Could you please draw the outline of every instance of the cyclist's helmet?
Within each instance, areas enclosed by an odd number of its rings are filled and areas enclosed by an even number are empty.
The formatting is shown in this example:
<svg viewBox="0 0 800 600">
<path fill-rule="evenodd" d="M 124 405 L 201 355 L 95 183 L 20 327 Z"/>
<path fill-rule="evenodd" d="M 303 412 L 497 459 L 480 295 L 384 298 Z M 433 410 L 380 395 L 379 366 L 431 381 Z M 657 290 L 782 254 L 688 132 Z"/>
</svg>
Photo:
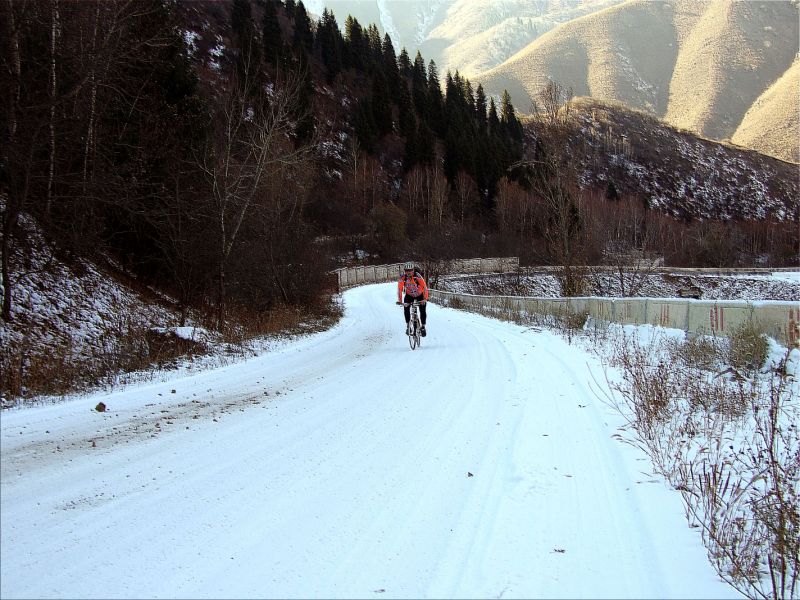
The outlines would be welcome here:
<svg viewBox="0 0 800 600">
<path fill-rule="evenodd" d="M 404 270 L 408 271 L 414 269 L 414 263 L 410 261 L 404 263 Z"/>
</svg>

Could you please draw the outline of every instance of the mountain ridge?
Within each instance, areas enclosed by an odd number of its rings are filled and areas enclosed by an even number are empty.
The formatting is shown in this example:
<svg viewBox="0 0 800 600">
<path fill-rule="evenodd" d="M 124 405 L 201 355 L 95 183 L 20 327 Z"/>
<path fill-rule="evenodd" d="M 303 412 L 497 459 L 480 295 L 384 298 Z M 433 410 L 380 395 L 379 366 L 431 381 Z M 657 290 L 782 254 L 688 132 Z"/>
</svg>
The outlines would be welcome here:
<svg viewBox="0 0 800 600">
<path fill-rule="evenodd" d="M 747 113 L 768 90 L 791 70 L 798 48 L 797 4 L 793 2 L 748 3 L 718 0 L 700 5 L 689 0 L 666 3 L 632 0 L 577 19 L 548 32 L 502 64 L 476 77 L 491 95 L 508 88 L 523 111 L 547 81 L 554 80 L 580 95 L 621 102 L 632 108 L 644 110 L 674 125 L 716 140 L 732 139 Z M 781 134 L 780 142 L 766 140 L 763 136 L 741 134 L 738 140 L 759 144 L 753 148 L 792 162 L 800 162 L 800 151 L 797 146 L 797 112 L 769 110 L 774 106 L 789 106 L 793 87 L 787 84 L 772 90 L 773 99 L 750 116 L 748 129 L 765 129 Z M 787 38 L 795 42 L 779 43 Z"/>
</svg>

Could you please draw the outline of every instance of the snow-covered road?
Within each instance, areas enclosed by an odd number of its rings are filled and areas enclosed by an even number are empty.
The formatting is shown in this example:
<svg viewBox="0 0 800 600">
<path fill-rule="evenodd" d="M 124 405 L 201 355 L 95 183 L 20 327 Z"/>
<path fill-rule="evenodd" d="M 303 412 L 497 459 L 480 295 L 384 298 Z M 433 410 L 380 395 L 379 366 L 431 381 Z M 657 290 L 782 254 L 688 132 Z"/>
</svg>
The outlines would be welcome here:
<svg viewBox="0 0 800 600">
<path fill-rule="evenodd" d="M 590 391 L 590 369 L 603 382 L 598 361 L 553 335 L 430 305 L 428 335 L 419 351 L 409 350 L 392 283 L 351 289 L 344 295 L 346 314 L 338 326 L 245 362 L 184 378 L 2 414 L 1 597 L 19 597 L 568 597 L 572 598 L 737 597 L 713 572 L 697 533 L 688 528 L 678 495 L 648 474 L 648 462 L 634 448 L 613 438 L 620 419 Z M 93 409 L 100 400 L 109 406 L 104 414 Z"/>
</svg>

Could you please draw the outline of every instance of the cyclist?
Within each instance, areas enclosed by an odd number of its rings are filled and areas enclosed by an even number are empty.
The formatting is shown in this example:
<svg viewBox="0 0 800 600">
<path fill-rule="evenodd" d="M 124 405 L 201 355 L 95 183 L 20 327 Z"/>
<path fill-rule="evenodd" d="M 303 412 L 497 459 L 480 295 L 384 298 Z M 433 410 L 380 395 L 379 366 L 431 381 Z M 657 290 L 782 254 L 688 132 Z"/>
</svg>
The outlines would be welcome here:
<svg viewBox="0 0 800 600">
<path fill-rule="evenodd" d="M 416 300 L 422 301 L 419 307 L 422 328 L 420 332 L 421 336 L 426 336 L 426 303 L 429 295 L 429 291 L 426 282 L 420 273 L 416 270 L 413 262 L 406 262 L 404 265 L 404 272 L 398 283 L 398 299 L 397 304 L 408 304 Z M 408 336 L 410 329 L 410 306 L 404 306 L 404 313 L 406 325 L 406 333 Z"/>
</svg>

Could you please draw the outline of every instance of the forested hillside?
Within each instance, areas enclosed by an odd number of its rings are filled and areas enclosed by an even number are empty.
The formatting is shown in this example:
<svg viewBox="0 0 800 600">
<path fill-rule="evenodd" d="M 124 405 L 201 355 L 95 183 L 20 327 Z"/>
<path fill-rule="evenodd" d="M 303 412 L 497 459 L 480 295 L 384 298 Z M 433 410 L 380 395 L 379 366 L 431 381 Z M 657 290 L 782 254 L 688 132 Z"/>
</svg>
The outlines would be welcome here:
<svg viewBox="0 0 800 600">
<path fill-rule="evenodd" d="M 213 307 L 219 322 L 233 305 L 262 310 L 278 303 L 315 304 L 324 288 L 332 255 L 318 242 L 320 235 L 365 234 L 376 223 L 390 236 L 405 238 L 404 220 L 408 216 L 438 227 L 444 219 L 449 185 L 466 172 L 482 192 L 486 209 L 497 179 L 520 152 L 521 129 L 508 98 L 500 108 L 458 77 L 441 80 L 434 63 L 395 50 L 388 36 L 380 40 L 375 25 L 364 27 L 351 18 L 344 36 L 328 12 L 314 24 L 302 4 L 240 0 L 228 2 L 68 2 L 44 1 L 4 3 L 3 68 L 4 109 L 3 186 L 4 315 L 13 299 L 12 255 L 25 247 L 14 226 L 23 211 L 35 216 L 65 256 L 110 253 L 128 270 L 167 290 L 187 305 Z"/>
</svg>

